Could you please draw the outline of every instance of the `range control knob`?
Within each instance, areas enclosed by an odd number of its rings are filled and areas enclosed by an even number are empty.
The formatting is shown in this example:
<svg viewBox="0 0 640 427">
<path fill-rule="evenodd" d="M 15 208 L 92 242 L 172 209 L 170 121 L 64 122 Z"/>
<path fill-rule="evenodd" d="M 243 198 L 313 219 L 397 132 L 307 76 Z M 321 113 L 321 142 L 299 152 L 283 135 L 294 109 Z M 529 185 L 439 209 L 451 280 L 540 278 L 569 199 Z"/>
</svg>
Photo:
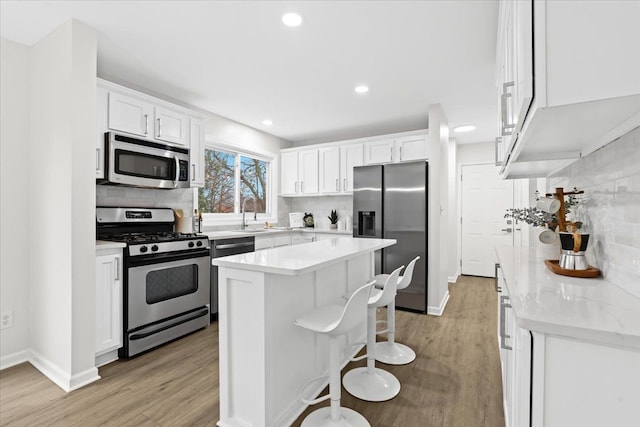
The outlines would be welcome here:
<svg viewBox="0 0 640 427">
<path fill-rule="evenodd" d="M 196 245 L 199 247 L 201 247 L 203 243 L 201 242 L 203 241 L 197 241 Z"/>
<path fill-rule="evenodd" d="M 188 244 L 189 249 L 190 248 L 193 248 L 194 246 L 194 242 L 190 241 Z"/>
<path fill-rule="evenodd" d="M 148 249 L 146 245 L 145 247 L 144 245 L 140 247 L 139 250 L 142 253 L 146 253 Z"/>
<path fill-rule="evenodd" d="M 159 249 L 157 245 L 154 244 L 151 248 L 152 251 L 155 252 L 159 250 L 157 249 Z"/>
</svg>

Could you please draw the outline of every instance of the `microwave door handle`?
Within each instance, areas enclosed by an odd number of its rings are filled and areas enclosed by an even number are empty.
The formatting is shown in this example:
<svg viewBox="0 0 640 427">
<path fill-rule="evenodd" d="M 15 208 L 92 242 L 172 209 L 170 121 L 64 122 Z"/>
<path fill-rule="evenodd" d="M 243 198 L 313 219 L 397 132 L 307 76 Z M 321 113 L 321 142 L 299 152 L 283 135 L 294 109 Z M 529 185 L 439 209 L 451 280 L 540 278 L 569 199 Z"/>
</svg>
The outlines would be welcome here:
<svg viewBox="0 0 640 427">
<path fill-rule="evenodd" d="M 179 182 L 180 168 L 180 164 L 179 159 L 176 155 L 174 158 L 175 164 L 174 187 L 175 188 L 177 188 Z"/>
</svg>

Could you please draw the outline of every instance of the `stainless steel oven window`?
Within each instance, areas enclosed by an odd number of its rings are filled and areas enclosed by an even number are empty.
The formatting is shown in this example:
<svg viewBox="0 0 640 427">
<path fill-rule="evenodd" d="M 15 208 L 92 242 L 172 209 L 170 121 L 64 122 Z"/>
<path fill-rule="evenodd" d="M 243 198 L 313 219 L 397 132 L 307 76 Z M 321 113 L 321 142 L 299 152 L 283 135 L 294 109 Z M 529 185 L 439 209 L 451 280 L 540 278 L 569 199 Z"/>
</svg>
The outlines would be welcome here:
<svg viewBox="0 0 640 427">
<path fill-rule="evenodd" d="M 146 281 L 146 290 L 145 294 L 147 304 L 153 304 L 193 293 L 198 290 L 198 266 L 194 264 L 181 266 L 152 271 L 147 274 Z"/>
</svg>

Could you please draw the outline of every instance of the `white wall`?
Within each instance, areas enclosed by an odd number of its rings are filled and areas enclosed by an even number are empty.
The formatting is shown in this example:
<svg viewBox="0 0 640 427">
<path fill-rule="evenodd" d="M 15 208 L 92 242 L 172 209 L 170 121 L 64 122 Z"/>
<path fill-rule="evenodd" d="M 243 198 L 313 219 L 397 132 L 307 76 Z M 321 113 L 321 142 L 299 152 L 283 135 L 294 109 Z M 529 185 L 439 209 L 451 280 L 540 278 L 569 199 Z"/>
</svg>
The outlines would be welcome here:
<svg viewBox="0 0 640 427">
<path fill-rule="evenodd" d="M 14 364 L 23 362 L 28 359 L 29 337 L 29 237 L 31 226 L 30 222 L 29 185 L 29 150 L 30 132 L 29 109 L 29 49 L 24 46 L 1 38 L 0 53 L 0 114 L 0 270 L 0 313 L 13 312 L 13 327 L 0 331 L 0 369 Z"/>
<path fill-rule="evenodd" d="M 429 168 L 429 187 L 428 230 L 428 314 L 442 315 L 449 297 L 446 267 L 447 249 L 446 251 L 447 228 L 448 224 L 446 211 L 447 197 L 447 169 L 446 156 L 449 137 L 448 124 L 443 111 L 440 105 L 431 105 L 429 109 L 429 132 L 428 136 Z"/>
<path fill-rule="evenodd" d="M 17 251 L 2 251 L 2 263 L 24 269 L 22 280 L 9 282 L 4 280 L 4 266 L 2 288 L 3 294 L 11 295 L 16 303 L 14 310 L 21 331 L 29 330 L 20 340 L 10 340 L 10 348 L 2 347 L 3 366 L 27 360 L 65 390 L 71 390 L 99 378 L 94 364 L 95 346 L 95 206 L 94 163 L 96 62 L 96 31 L 70 20 L 28 49 L 2 40 L 3 76 L 2 103 L 21 96 L 18 107 L 6 117 L 3 107 L 3 172 L 13 173 L 12 181 L 2 180 L 3 208 L 3 248 L 6 227 L 10 226 L 24 234 L 24 245 L 16 245 Z M 18 221 L 14 214 L 4 217 L 4 197 L 21 189 L 22 193 L 7 207 L 20 210 L 22 220 Z M 5 168 L 5 148 L 10 143 L 15 144 L 12 149 L 20 149 L 20 154 L 10 155 L 6 160 L 15 163 Z M 22 137 L 9 142 L 16 124 L 22 127 Z M 5 132 L 4 119 L 15 121 Z M 10 266 L 6 274 L 13 274 Z"/>
</svg>

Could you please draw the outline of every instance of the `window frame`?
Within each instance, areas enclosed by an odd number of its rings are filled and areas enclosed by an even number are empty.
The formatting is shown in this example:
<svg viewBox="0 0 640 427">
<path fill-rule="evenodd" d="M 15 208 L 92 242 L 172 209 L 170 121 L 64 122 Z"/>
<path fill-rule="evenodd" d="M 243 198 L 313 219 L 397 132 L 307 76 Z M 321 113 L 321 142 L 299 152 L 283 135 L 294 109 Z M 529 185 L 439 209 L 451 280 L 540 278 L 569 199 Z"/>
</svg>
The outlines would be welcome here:
<svg viewBox="0 0 640 427">
<path fill-rule="evenodd" d="M 212 150 L 219 151 L 231 154 L 235 156 L 234 178 L 236 183 L 234 190 L 234 213 L 208 213 L 202 212 L 203 226 L 213 226 L 235 224 L 241 222 L 242 219 L 240 201 L 240 157 L 242 156 L 267 162 L 266 181 L 266 213 L 258 213 L 255 222 L 252 214 L 246 216 L 246 220 L 248 224 L 258 224 L 266 222 L 277 222 L 277 199 L 278 193 L 276 189 L 277 163 L 278 155 L 273 153 L 264 152 L 260 152 L 235 145 L 227 142 L 206 140 L 204 143 L 202 163 L 204 168 L 204 153 L 208 150 Z M 194 188 L 193 197 L 193 201 L 194 209 L 199 207 L 199 188 Z M 248 202 L 247 207 L 251 206 Z"/>
</svg>

